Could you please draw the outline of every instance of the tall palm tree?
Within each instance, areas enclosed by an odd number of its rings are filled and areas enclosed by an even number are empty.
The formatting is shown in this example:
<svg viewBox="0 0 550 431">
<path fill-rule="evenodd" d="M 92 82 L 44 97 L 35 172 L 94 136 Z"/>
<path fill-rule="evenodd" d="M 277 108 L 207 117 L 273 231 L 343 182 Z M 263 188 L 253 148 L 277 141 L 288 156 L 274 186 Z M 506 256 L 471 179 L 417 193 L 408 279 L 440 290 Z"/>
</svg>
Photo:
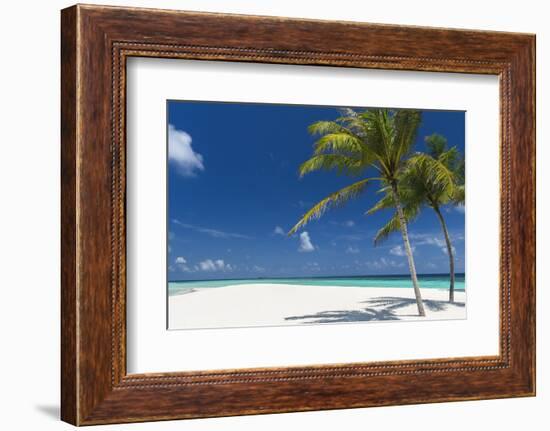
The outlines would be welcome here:
<svg viewBox="0 0 550 431">
<path fill-rule="evenodd" d="M 465 192 L 464 183 L 464 162 L 456 147 L 448 148 L 446 139 L 438 134 L 433 134 L 425 138 L 428 150 L 427 154 L 419 153 L 411 157 L 407 162 L 407 166 L 400 178 L 399 185 L 400 198 L 403 203 L 405 219 L 410 222 L 417 216 L 422 206 L 426 205 L 434 210 L 440 223 L 445 238 L 446 248 L 449 259 L 450 284 L 449 289 L 449 302 L 454 302 L 455 273 L 454 266 L 455 261 L 454 252 L 447 226 L 441 210 L 442 206 L 449 204 L 460 205 L 464 203 Z M 387 238 L 390 233 L 399 230 L 400 218 L 396 212 L 388 223 L 375 235 L 375 245 Z M 379 210 L 393 207 L 393 198 L 390 190 L 386 189 L 384 197 L 366 213 L 371 214 Z"/>
<path fill-rule="evenodd" d="M 341 205 L 363 192 L 368 183 L 376 181 L 384 186 L 388 186 L 393 199 L 393 204 L 400 220 L 399 224 L 407 257 L 419 315 L 426 316 L 422 300 L 407 228 L 406 218 L 401 204 L 399 190 L 399 179 L 406 166 L 406 162 L 411 153 L 421 118 L 420 112 L 415 110 L 368 109 L 362 112 L 347 109 L 334 121 L 322 121 L 312 124 L 309 128 L 309 133 L 321 136 L 314 145 L 314 155 L 299 167 L 300 176 L 319 170 L 333 170 L 340 174 L 344 173 L 353 176 L 365 175 L 368 168 L 374 168 L 378 175 L 374 177 L 364 178 L 331 194 L 308 210 L 288 234 L 291 235 L 312 220 L 321 217 L 327 209 Z"/>
</svg>

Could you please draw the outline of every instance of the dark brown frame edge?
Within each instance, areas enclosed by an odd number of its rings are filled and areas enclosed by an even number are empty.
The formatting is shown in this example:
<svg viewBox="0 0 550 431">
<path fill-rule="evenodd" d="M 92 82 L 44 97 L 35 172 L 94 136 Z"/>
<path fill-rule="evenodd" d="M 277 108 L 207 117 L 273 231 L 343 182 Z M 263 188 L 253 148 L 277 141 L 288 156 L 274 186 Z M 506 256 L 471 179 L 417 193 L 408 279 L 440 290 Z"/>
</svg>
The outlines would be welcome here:
<svg viewBox="0 0 550 431">
<path fill-rule="evenodd" d="M 76 425 L 360 407 L 535 395 L 535 35 L 261 17 L 80 5 L 62 10 L 61 45 L 62 49 L 61 138 L 62 240 L 61 419 Z M 492 74 L 500 76 L 501 136 L 501 208 L 500 355 L 493 357 L 448 358 L 432 360 L 257 369 L 126 375 L 125 360 L 125 66 L 128 56 L 140 56 L 250 62 L 342 66 L 368 68 Z"/>
</svg>

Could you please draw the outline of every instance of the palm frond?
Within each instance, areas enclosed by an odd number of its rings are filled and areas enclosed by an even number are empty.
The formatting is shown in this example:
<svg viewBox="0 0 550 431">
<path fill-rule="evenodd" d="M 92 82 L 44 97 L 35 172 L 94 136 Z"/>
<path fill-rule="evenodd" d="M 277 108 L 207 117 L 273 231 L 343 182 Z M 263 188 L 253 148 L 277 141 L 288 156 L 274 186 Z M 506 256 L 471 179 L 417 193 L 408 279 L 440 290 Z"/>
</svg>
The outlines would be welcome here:
<svg viewBox="0 0 550 431">
<path fill-rule="evenodd" d="M 318 154 L 320 155 L 315 155 L 300 165 L 299 172 L 300 176 L 302 177 L 309 173 L 320 170 L 335 170 L 338 174 L 345 173 L 352 175 L 357 174 L 367 168 L 362 163 L 360 159 L 341 154 Z"/>
<path fill-rule="evenodd" d="M 437 133 L 433 133 L 424 139 L 428 149 L 428 154 L 437 159 L 442 153 L 446 151 L 447 145 L 447 139 L 443 136 Z"/>
<path fill-rule="evenodd" d="M 393 198 L 390 193 L 386 193 L 378 202 L 365 213 L 366 215 L 370 215 L 378 211 L 395 207 L 395 203 Z"/>
<path fill-rule="evenodd" d="M 465 180 L 465 159 L 459 153 L 457 158 L 456 165 L 454 169 L 455 174 L 456 176 L 456 180 L 458 185 L 464 184 Z"/>
<path fill-rule="evenodd" d="M 362 114 L 349 108 L 340 109 L 342 116 L 336 119 L 336 121 L 348 130 L 361 137 L 361 138 L 365 138 L 367 134 L 368 130 L 368 125 L 362 117 Z"/>
<path fill-rule="evenodd" d="M 396 132 L 392 148 L 392 158 L 394 168 L 398 169 L 404 157 L 410 154 L 421 122 L 421 114 L 418 110 L 404 109 L 400 109 L 395 113 L 394 122 L 395 123 L 394 128 Z"/>
<path fill-rule="evenodd" d="M 424 153 L 417 153 L 408 160 L 408 168 L 417 172 L 425 178 L 426 182 L 429 182 L 450 192 L 455 182 L 455 174 L 449 167 Z"/>
<path fill-rule="evenodd" d="M 465 201 L 465 185 L 459 185 L 455 187 L 453 195 L 451 197 L 452 200 L 455 205 L 464 205 Z"/>
<path fill-rule="evenodd" d="M 452 171 L 456 172 L 459 167 L 460 163 L 460 154 L 456 146 L 449 149 L 440 153 L 438 157 L 434 158 L 441 163 L 448 167 Z"/>
<path fill-rule="evenodd" d="M 359 181 L 343 188 L 333 193 L 313 206 L 310 210 L 306 212 L 295 226 L 289 231 L 288 235 L 292 235 L 299 229 L 304 226 L 310 221 L 314 219 L 317 219 L 323 215 L 325 211 L 332 207 L 340 206 L 362 193 L 367 184 L 371 180 L 368 178 Z"/>
<path fill-rule="evenodd" d="M 401 176 L 398 182 L 398 194 L 401 204 L 407 207 L 421 207 L 426 199 L 426 193 L 422 184 L 417 179 L 417 177 L 410 175 L 407 172 Z M 378 192 L 385 194 L 375 205 L 368 210 L 364 215 L 371 215 L 378 211 L 386 209 L 395 208 L 395 203 L 390 185 L 382 185 Z"/>
<path fill-rule="evenodd" d="M 352 120 L 361 126 L 361 135 L 366 149 L 364 153 L 368 153 L 371 163 L 376 164 L 380 171 L 386 176 L 391 176 L 391 168 L 389 164 L 388 149 L 389 143 L 392 139 L 393 133 L 393 127 L 391 117 L 385 109 L 371 109 L 360 113 Z"/>
<path fill-rule="evenodd" d="M 393 233 L 401 230 L 401 226 L 397 212 L 395 212 L 392 217 L 382 228 L 378 230 L 374 238 L 374 245 L 376 246 L 380 244 L 384 241 Z M 415 219 L 418 215 L 420 211 L 420 206 L 416 205 L 406 205 L 402 208 L 406 222 L 409 223 Z"/>
<path fill-rule="evenodd" d="M 382 228 L 378 230 L 374 238 L 374 245 L 378 245 L 389 237 L 391 233 L 401 230 L 401 225 L 397 214 L 395 214 Z"/>
<path fill-rule="evenodd" d="M 322 135 L 334 133 L 344 133 L 348 131 L 347 129 L 336 122 L 332 121 L 319 121 L 312 124 L 308 127 L 308 132 L 313 135 Z"/>
<path fill-rule="evenodd" d="M 357 137 L 348 132 L 338 132 L 334 133 L 329 133 L 320 138 L 314 145 L 315 149 L 314 154 L 318 155 L 333 152 L 361 157 L 363 152 L 363 146 L 361 140 Z"/>
</svg>

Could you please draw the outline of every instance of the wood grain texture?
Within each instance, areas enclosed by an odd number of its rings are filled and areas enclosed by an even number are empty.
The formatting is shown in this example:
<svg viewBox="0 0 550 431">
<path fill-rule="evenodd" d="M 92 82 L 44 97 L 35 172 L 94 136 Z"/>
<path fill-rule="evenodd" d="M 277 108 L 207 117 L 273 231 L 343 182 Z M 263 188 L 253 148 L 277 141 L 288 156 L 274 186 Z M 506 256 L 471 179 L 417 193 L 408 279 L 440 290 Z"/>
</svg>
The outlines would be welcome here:
<svg viewBox="0 0 550 431">
<path fill-rule="evenodd" d="M 534 88 L 535 40 L 533 35 L 274 18 L 78 5 L 62 12 L 62 419 L 75 425 L 356 407 L 533 395 L 535 390 L 535 198 Z M 125 251 L 126 58 L 136 56 L 232 61 L 491 74 L 500 76 L 501 134 L 501 301 L 500 354 L 495 357 L 446 358 L 429 360 L 257 369 L 126 375 L 125 327 L 126 268 Z"/>
<path fill-rule="evenodd" d="M 61 337 L 61 417 L 65 420 L 72 423 L 77 423 L 77 377 L 78 371 L 76 346 L 77 342 L 76 254 L 76 214 L 77 210 L 76 199 L 76 80 L 77 73 L 76 68 L 77 61 L 76 38 L 77 31 L 76 22 L 76 8 L 71 8 L 62 15 L 61 38 L 61 197 L 61 253 L 62 257 L 61 276 L 61 312 L 62 316 Z"/>
</svg>

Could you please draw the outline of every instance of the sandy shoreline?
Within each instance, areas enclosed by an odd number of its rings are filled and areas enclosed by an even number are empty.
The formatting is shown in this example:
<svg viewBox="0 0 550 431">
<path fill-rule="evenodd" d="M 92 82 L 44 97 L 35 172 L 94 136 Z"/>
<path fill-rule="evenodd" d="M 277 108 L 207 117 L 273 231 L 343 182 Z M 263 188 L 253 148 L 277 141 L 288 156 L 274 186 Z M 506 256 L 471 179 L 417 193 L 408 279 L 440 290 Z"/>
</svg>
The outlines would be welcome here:
<svg viewBox="0 0 550 431">
<path fill-rule="evenodd" d="M 169 296 L 169 329 L 188 329 L 234 327 L 297 325 L 304 324 L 366 322 L 406 320 L 442 320 L 466 318 L 465 295 L 463 291 L 455 292 L 455 304 L 448 303 L 448 289 L 423 289 L 422 294 L 426 310 L 426 317 L 422 318 L 418 316 L 412 288 L 372 288 L 263 284 L 253 284 L 197 289 L 181 294 Z"/>
</svg>

